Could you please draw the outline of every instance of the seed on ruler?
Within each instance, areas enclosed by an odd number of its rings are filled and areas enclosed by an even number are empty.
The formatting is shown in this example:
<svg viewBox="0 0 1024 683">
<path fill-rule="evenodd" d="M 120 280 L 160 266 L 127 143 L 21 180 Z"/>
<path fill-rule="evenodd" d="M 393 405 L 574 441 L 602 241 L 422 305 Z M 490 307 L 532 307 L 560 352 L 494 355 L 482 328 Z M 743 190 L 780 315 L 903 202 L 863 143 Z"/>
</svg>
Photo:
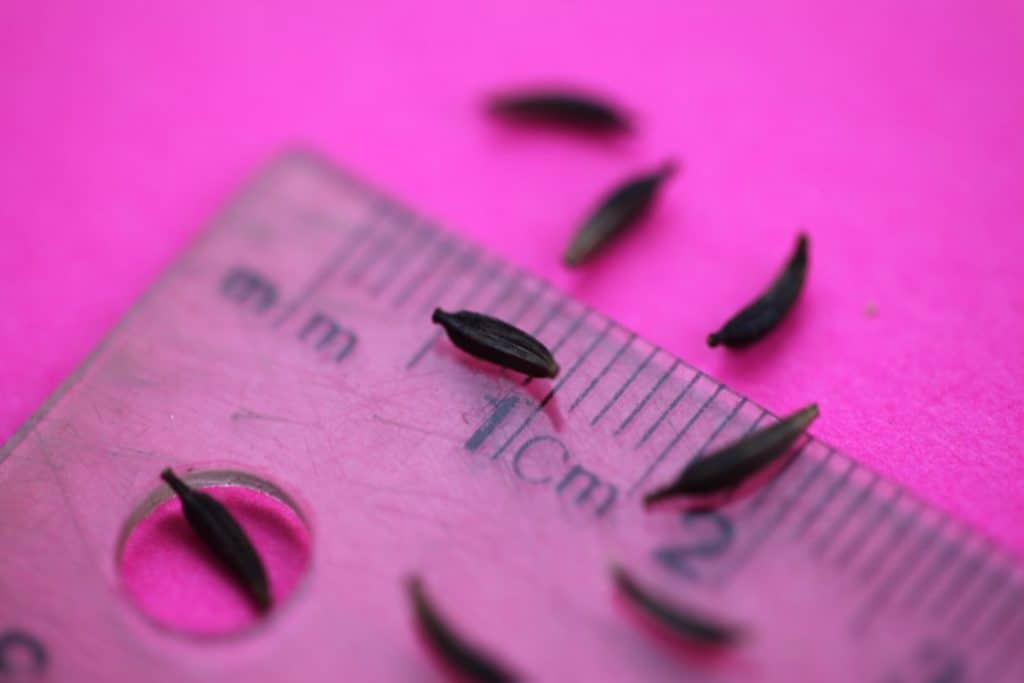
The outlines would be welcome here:
<svg viewBox="0 0 1024 683">
<path fill-rule="evenodd" d="M 707 647 L 718 648 L 735 644 L 741 637 L 740 630 L 734 626 L 721 623 L 716 619 L 656 596 L 641 586 L 621 567 L 614 565 L 611 569 L 612 579 L 617 588 L 630 604 L 670 633 L 687 643 Z"/>
<path fill-rule="evenodd" d="M 563 256 L 564 263 L 569 266 L 577 266 L 589 259 L 607 244 L 637 222 L 648 210 L 663 182 L 676 171 L 676 163 L 668 160 L 656 170 L 631 177 L 616 187 L 604 197 L 576 234 Z"/>
<path fill-rule="evenodd" d="M 804 233 L 798 236 L 797 246 L 787 262 L 786 266 L 769 288 L 757 299 L 744 308 L 723 325 L 721 329 L 709 335 L 708 344 L 712 347 L 722 345 L 732 348 L 740 348 L 750 345 L 764 336 L 780 323 L 793 306 L 802 289 L 806 277 L 808 261 L 808 238 Z"/>
<path fill-rule="evenodd" d="M 428 598 L 423 587 L 422 581 L 417 575 L 407 579 L 406 584 L 408 596 L 412 604 L 417 625 L 430 645 L 443 660 L 447 664 L 467 680 L 482 683 L 511 683 L 519 678 L 492 658 L 464 640 L 450 628 Z"/>
<path fill-rule="evenodd" d="M 256 605 L 262 610 L 269 609 L 271 601 L 267 577 L 263 562 L 246 534 L 228 510 L 214 498 L 190 487 L 168 468 L 161 473 L 161 477 L 179 497 L 186 520 L 195 532 L 231 571 L 249 594 Z"/>
<path fill-rule="evenodd" d="M 432 313 L 432 322 L 441 325 L 455 346 L 475 357 L 522 373 L 532 377 L 552 378 L 558 375 L 559 367 L 550 351 L 539 341 L 527 333 L 510 324 L 490 316 L 470 311 L 446 312 L 439 308 Z"/>
<path fill-rule="evenodd" d="M 649 505 L 666 499 L 710 495 L 733 489 L 774 462 L 788 451 L 789 447 L 798 439 L 819 414 L 817 404 L 812 404 L 774 424 L 753 433 L 705 457 L 691 461 L 674 481 L 647 494 L 644 499 L 645 504 Z"/>
<path fill-rule="evenodd" d="M 549 124 L 592 132 L 626 132 L 630 126 L 627 117 L 613 105 L 592 94 L 552 89 L 515 92 L 496 95 L 489 100 L 488 109 L 491 114 L 501 118 L 534 123 Z"/>
</svg>

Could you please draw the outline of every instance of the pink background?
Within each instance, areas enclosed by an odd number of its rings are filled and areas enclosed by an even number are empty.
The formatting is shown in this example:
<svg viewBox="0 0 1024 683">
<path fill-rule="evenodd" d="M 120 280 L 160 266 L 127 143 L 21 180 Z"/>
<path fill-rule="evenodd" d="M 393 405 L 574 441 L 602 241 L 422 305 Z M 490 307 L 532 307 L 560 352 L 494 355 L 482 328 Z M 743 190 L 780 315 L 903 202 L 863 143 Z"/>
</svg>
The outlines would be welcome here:
<svg viewBox="0 0 1024 683">
<path fill-rule="evenodd" d="M 10 435 L 87 353 L 256 165 L 289 142 L 305 142 L 513 261 L 540 274 L 775 411 L 786 412 L 814 399 L 823 407 L 814 432 L 977 525 L 1019 552 L 1024 551 L 1024 399 L 1024 4 L 1017 2 L 632 2 L 617 5 L 539 2 L 441 4 L 422 2 L 223 3 L 7 2 L 0 8 L 0 236 L 0 439 Z M 555 81 L 589 86 L 609 93 L 637 114 L 637 134 L 618 144 L 503 128 L 479 115 L 481 94 L 511 84 Z M 585 272 L 568 273 L 557 258 L 580 217 L 609 183 L 672 155 L 686 165 L 645 227 Z M 812 273 L 798 311 L 771 339 L 741 355 L 706 348 L 704 337 L 775 275 L 800 226 L 812 236 Z"/>
</svg>

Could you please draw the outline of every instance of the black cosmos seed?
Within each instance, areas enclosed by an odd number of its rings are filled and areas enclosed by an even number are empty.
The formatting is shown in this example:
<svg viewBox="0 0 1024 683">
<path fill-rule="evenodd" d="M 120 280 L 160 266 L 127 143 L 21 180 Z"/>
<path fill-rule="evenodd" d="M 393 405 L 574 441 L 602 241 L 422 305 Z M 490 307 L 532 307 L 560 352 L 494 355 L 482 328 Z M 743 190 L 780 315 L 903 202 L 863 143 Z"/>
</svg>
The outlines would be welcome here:
<svg viewBox="0 0 1024 683">
<path fill-rule="evenodd" d="M 722 624 L 717 620 L 675 603 L 671 603 L 653 594 L 644 588 L 621 567 L 613 566 L 611 570 L 612 579 L 617 588 L 630 604 L 674 636 L 687 643 L 703 647 L 718 648 L 734 645 L 740 638 L 740 630 L 733 626 Z"/>
<path fill-rule="evenodd" d="M 571 91 L 550 89 L 507 93 L 491 97 L 487 108 L 491 114 L 501 118 L 526 122 L 561 126 L 566 128 L 598 133 L 616 133 L 628 131 L 631 126 L 626 116 L 613 105 L 594 95 Z"/>
<path fill-rule="evenodd" d="M 262 561 L 248 537 L 229 511 L 219 502 L 209 495 L 190 487 L 167 468 L 161 473 L 161 477 L 179 497 L 186 520 L 196 533 L 235 576 L 261 610 L 268 610 L 271 600 L 266 572 Z"/>
<path fill-rule="evenodd" d="M 676 170 L 676 162 L 668 161 L 656 170 L 631 177 L 616 187 L 604 197 L 576 234 L 562 257 L 566 266 L 576 266 L 585 262 L 642 218 L 651 205 L 660 187 Z"/>
<path fill-rule="evenodd" d="M 704 496 L 731 490 L 784 455 L 792 444 L 798 439 L 819 414 L 817 404 L 812 404 L 774 424 L 753 433 L 705 457 L 691 461 L 674 481 L 646 495 L 643 502 L 648 505 L 667 499 L 692 496 Z"/>
<path fill-rule="evenodd" d="M 432 321 L 442 326 L 454 345 L 474 357 L 538 378 L 554 378 L 559 373 L 559 367 L 550 351 L 539 341 L 527 333 L 503 321 L 484 314 L 468 311 L 450 313 L 438 308 L 432 314 Z"/>
<path fill-rule="evenodd" d="M 722 328 L 708 337 L 708 344 L 713 347 L 720 344 L 732 348 L 740 348 L 745 347 L 759 340 L 778 325 L 792 308 L 802 289 L 806 276 L 808 264 L 808 237 L 802 233 L 798 239 L 796 247 L 783 270 L 769 288 L 757 299 L 744 308 L 723 325 Z"/>
<path fill-rule="evenodd" d="M 470 681 L 481 683 L 510 683 L 520 679 L 492 658 L 464 640 L 451 629 L 427 597 L 421 579 L 415 576 L 407 579 L 406 585 L 408 596 L 412 604 L 416 623 L 432 648 L 444 661 L 462 676 Z"/>
</svg>

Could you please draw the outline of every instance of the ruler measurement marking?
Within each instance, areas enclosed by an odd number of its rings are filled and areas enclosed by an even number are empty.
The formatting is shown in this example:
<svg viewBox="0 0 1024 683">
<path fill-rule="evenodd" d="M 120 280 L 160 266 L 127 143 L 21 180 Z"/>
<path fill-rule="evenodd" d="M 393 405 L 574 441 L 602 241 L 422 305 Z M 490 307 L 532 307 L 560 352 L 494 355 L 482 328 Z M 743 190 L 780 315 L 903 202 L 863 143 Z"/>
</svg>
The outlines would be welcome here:
<svg viewBox="0 0 1024 683">
<path fill-rule="evenodd" d="M 886 560 L 914 525 L 920 513 L 920 509 L 915 502 L 913 509 L 897 524 L 893 526 L 893 530 L 887 541 L 881 544 L 864 566 L 858 578 L 859 582 L 865 585 L 870 583 L 884 564 Z"/>
<path fill-rule="evenodd" d="M 392 301 L 392 308 L 396 310 L 401 308 L 413 294 L 428 279 L 431 274 L 435 273 L 444 262 L 459 250 L 454 236 L 449 234 L 436 244 L 433 253 L 428 253 L 427 262 L 413 276 L 404 287 Z M 471 247 L 464 252 L 464 259 L 467 254 L 473 254 L 474 262 L 480 258 L 480 250 Z"/>
<path fill-rule="evenodd" d="M 498 459 L 508 447 L 526 428 L 538 413 L 542 411 L 559 390 L 572 376 L 586 359 L 603 340 L 613 327 L 613 323 L 609 320 L 604 329 L 575 361 L 569 369 L 547 394 L 544 398 L 527 416 L 521 424 L 513 433 L 495 452 L 490 458 Z M 566 341 L 579 327 L 590 312 L 589 308 L 580 316 L 561 341 Z"/>
<path fill-rule="evenodd" d="M 442 330 L 434 330 L 429 339 L 423 343 L 406 365 L 406 370 L 413 370 L 422 359 L 444 334 Z M 487 306 L 486 311 L 493 310 L 499 307 L 505 299 L 511 296 L 523 274 L 521 270 L 517 270 L 508 280 L 504 290 L 500 291 L 497 297 Z M 483 287 L 471 287 L 457 305 L 460 309 L 468 305 L 475 299 L 477 294 L 482 291 Z M 483 268 L 478 276 L 477 285 L 481 285 L 487 277 L 487 272 L 494 273 L 501 270 L 501 265 L 489 269 Z"/>
<path fill-rule="evenodd" d="M 828 531 L 811 546 L 811 554 L 815 557 L 823 557 L 837 537 L 841 534 L 856 512 L 867 501 L 879 479 L 878 474 L 872 471 L 869 483 L 863 487 L 859 494 L 847 507 L 846 511 L 834 520 Z"/>
<path fill-rule="evenodd" d="M 962 551 L 961 542 L 948 542 L 936 561 L 928 568 L 924 577 L 915 584 L 911 585 L 910 592 L 902 603 L 907 608 L 912 608 L 922 604 L 925 595 L 939 577 L 957 561 Z"/>
<path fill-rule="evenodd" d="M 559 315 L 564 307 L 565 303 L 564 297 L 558 296 L 546 315 L 538 325 L 533 330 L 531 334 L 535 337 L 538 337 L 552 320 Z"/>
<path fill-rule="evenodd" d="M 868 542 L 879 525 L 883 523 L 899 500 L 903 493 L 903 489 L 897 488 L 892 495 L 876 511 L 871 521 L 861 525 L 860 533 L 845 546 L 838 554 L 835 564 L 842 567 L 850 567 L 859 553 Z"/>
<path fill-rule="evenodd" d="M 991 666 L 985 673 L 984 677 L 979 677 L 978 680 L 987 682 L 997 680 L 1004 674 L 1011 670 L 1014 663 L 1013 654 L 1020 654 L 1020 639 L 1009 637 L 1019 633 L 1015 628 L 1024 627 L 1024 624 L 1017 624 L 1024 610 L 1022 610 L 1013 616 L 1004 629 L 990 645 L 994 648 L 990 662 Z M 1009 643 L 1005 642 L 1009 638 Z"/>
<path fill-rule="evenodd" d="M 623 432 L 633 420 L 647 404 L 651 398 L 667 380 L 679 365 L 680 361 L 676 358 L 670 365 L 668 369 L 661 375 L 655 384 L 641 400 L 636 405 L 627 417 L 612 434 L 618 435 Z M 655 424 L 660 424 L 660 420 Z M 663 413 L 662 419 L 665 417 Z"/>
<path fill-rule="evenodd" d="M 985 563 L 984 558 L 988 551 L 985 552 L 975 552 L 967 561 L 959 573 L 952 579 L 943 593 L 932 602 L 930 614 L 937 617 L 949 613 L 957 604 L 959 599 L 969 592 L 965 589 L 975 580 Z"/>
<path fill-rule="evenodd" d="M 547 291 L 547 285 L 545 281 L 540 281 L 531 295 L 524 299 L 523 303 L 517 311 L 510 317 L 510 321 L 517 322 L 529 312 L 541 297 L 543 293 Z"/>
<path fill-rule="evenodd" d="M 804 456 L 805 451 L 815 441 L 810 436 L 799 442 L 793 456 L 788 459 L 779 472 L 769 480 L 763 483 L 756 492 L 754 492 L 748 502 L 739 514 L 745 519 L 755 517 L 758 513 L 758 508 L 770 501 L 771 497 L 780 487 L 784 487 L 795 470 L 799 470 L 799 467 L 794 467 Z M 831 457 L 831 448 L 824 458 L 825 459 Z"/>
<path fill-rule="evenodd" d="M 591 421 L 591 426 L 595 426 L 605 414 L 618 400 L 622 395 L 635 380 L 640 373 L 648 366 L 660 349 L 656 346 L 643 361 L 634 371 L 620 388 L 614 393 L 612 397 Z"/>
<path fill-rule="evenodd" d="M 310 300 L 316 292 L 351 255 L 370 234 L 373 226 L 382 216 L 385 207 L 376 202 L 359 227 L 351 232 L 340 247 L 333 252 L 300 292 L 287 306 L 273 322 L 272 327 L 276 329 L 282 326 L 299 308 Z"/>
<path fill-rule="evenodd" d="M 709 437 L 696 452 L 691 461 L 695 461 L 703 457 L 706 450 L 714 441 L 724 429 L 735 417 L 748 400 L 742 396 L 741 399 L 725 417 L 719 425 L 714 429 Z"/>
<path fill-rule="evenodd" d="M 402 273 L 409 264 L 414 260 L 415 256 L 427 249 L 441 234 L 438 230 L 415 219 L 414 224 L 405 231 L 411 236 L 407 239 L 413 244 L 400 245 L 389 262 L 394 265 L 385 271 L 379 280 L 368 290 L 371 298 L 377 299 Z"/>
<path fill-rule="evenodd" d="M 560 349 L 577 330 L 587 316 L 592 312 L 588 306 L 575 320 L 568 330 L 562 336 L 550 349 L 553 356 Z M 549 315 L 537 329 L 534 335 L 536 337 L 554 318 L 561 310 L 564 306 L 565 301 L 564 297 L 560 297 Z M 534 378 L 532 377 L 526 377 L 522 382 L 523 387 L 530 384 Z"/>
<path fill-rule="evenodd" d="M 466 277 L 475 268 L 480 256 L 479 250 L 472 252 L 464 252 L 461 258 L 455 260 L 448 272 L 438 279 L 431 291 L 423 298 L 421 307 L 415 307 L 415 315 L 421 315 L 425 316 L 440 305 L 441 301 L 448 292 L 459 287 Z M 483 291 L 487 289 L 487 283 L 479 281 L 472 291 L 465 292 L 453 308 L 462 309 L 471 304 L 477 297 L 476 290 Z M 511 276 L 504 274 L 506 263 L 499 261 L 493 261 L 489 267 L 491 273 L 494 278 L 520 278 L 524 274 L 518 269 L 513 269 Z M 489 271 L 486 267 L 483 274 Z"/>
<path fill-rule="evenodd" d="M 1008 626 L 1012 626 L 1013 620 L 1024 612 L 1024 585 L 1018 585 L 1004 603 L 1001 609 L 993 615 L 987 623 L 987 627 L 982 630 L 975 642 L 975 647 L 982 647 L 995 641 L 1001 633 L 1005 633 Z"/>
<path fill-rule="evenodd" d="M 977 622 L 978 618 L 985 613 L 985 609 L 990 605 L 995 604 L 995 600 L 1008 586 L 1010 575 L 1005 569 L 1000 568 L 990 574 L 982 589 L 974 600 L 967 603 L 958 617 L 954 619 L 958 626 L 961 633 L 968 633 Z"/>
<path fill-rule="evenodd" d="M 848 466 L 841 477 L 833 483 L 822 498 L 811 508 L 807 512 L 802 520 L 795 528 L 792 536 L 793 540 L 799 541 L 817 521 L 828 506 L 848 483 L 857 466 L 854 461 L 848 460 Z"/>
<path fill-rule="evenodd" d="M 391 229 L 385 233 L 376 235 L 363 255 L 362 261 L 357 259 L 345 275 L 345 281 L 351 285 L 357 284 L 372 268 L 379 260 L 389 253 L 395 251 L 396 242 L 402 238 L 407 227 L 402 222 L 403 218 L 399 216 L 392 216 L 390 220 L 381 221 Z"/>
<path fill-rule="evenodd" d="M 874 618 L 886 608 L 905 580 L 909 578 L 940 536 L 944 523 L 940 521 L 938 525 L 934 524 L 925 531 L 914 548 L 909 551 L 902 565 L 898 565 L 892 568 L 884 581 L 866 601 L 860 611 L 851 622 L 854 632 L 859 633 L 867 630 Z"/>
<path fill-rule="evenodd" d="M 660 426 L 673 411 L 683 398 L 687 395 L 691 388 L 699 379 L 703 375 L 698 371 L 682 388 L 654 422 L 645 432 L 633 448 L 638 450 L 656 431 Z M 628 419 L 632 419 L 641 409 L 643 405 L 638 405 Z M 622 424 L 615 434 L 622 430 L 626 423 Z M 649 397 L 651 394 L 645 397 L 644 404 Z"/>
<path fill-rule="evenodd" d="M 585 389 L 574 401 L 570 406 L 568 412 L 572 412 L 590 393 L 603 379 L 610 370 L 631 346 L 637 337 L 636 332 L 630 332 L 627 339 L 614 355 L 606 364 L 599 373 L 588 385 Z"/>
<path fill-rule="evenodd" d="M 786 518 L 791 510 L 826 467 L 827 463 L 835 453 L 831 448 L 826 455 L 817 462 L 794 489 L 790 495 L 776 507 L 774 516 L 770 518 L 752 538 L 743 551 L 730 565 L 720 573 L 716 580 L 716 585 L 720 586 L 731 577 L 742 571 L 749 561 L 753 559 L 760 548 L 782 523 Z M 804 449 L 810 444 L 809 440 L 792 459 L 793 464 L 802 456 Z"/>
<path fill-rule="evenodd" d="M 641 476 L 629 489 L 628 495 L 632 496 L 662 462 L 668 454 L 689 431 L 710 404 L 714 401 L 724 388 L 722 384 L 718 384 L 713 392 L 705 401 L 698 410 L 645 470 Z"/>
</svg>

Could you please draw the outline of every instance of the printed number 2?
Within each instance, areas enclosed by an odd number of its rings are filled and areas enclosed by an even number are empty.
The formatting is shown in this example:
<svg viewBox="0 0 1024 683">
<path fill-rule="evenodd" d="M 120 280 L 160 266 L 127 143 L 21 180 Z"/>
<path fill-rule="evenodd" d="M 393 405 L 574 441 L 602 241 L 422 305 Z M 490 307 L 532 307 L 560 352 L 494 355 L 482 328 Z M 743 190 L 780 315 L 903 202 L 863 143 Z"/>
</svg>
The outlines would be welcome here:
<svg viewBox="0 0 1024 683">
<path fill-rule="evenodd" d="M 702 578 L 698 567 L 702 559 L 709 559 L 725 553 L 731 545 L 734 533 L 731 521 L 723 515 L 714 511 L 693 511 L 681 513 L 680 519 L 683 525 L 689 529 L 706 528 L 710 531 L 701 531 L 698 539 L 691 542 L 660 547 L 653 551 L 654 559 L 668 569 L 687 579 L 698 581 Z"/>
</svg>

